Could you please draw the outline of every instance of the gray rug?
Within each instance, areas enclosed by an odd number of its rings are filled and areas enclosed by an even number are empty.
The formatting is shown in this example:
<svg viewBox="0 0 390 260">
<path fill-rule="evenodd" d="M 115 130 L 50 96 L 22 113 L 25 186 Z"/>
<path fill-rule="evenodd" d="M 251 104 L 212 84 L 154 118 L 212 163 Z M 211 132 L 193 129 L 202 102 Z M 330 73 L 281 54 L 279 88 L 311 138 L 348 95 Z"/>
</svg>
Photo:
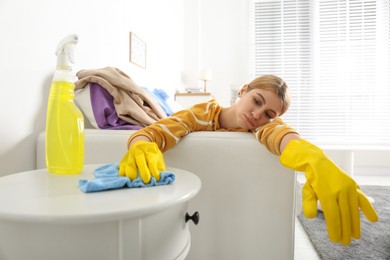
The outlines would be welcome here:
<svg viewBox="0 0 390 260">
<path fill-rule="evenodd" d="M 298 216 L 298 218 L 320 257 L 325 260 L 365 260 L 369 259 L 382 260 L 390 260 L 390 186 L 361 186 L 361 190 L 367 195 L 375 199 L 375 203 L 373 204 L 379 216 L 379 221 L 375 223 L 370 223 L 362 213 L 361 218 L 361 238 L 358 240 L 353 240 L 349 246 L 344 246 L 331 242 L 328 237 L 324 216 L 320 211 L 315 219 L 307 219 L 301 212 Z"/>
</svg>

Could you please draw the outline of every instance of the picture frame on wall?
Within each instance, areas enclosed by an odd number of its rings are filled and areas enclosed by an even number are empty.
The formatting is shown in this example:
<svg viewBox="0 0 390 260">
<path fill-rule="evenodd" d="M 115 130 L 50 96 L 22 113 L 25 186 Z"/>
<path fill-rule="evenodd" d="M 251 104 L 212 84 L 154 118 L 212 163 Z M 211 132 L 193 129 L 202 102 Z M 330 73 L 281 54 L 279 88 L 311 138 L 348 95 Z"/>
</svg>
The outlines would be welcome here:
<svg viewBox="0 0 390 260">
<path fill-rule="evenodd" d="M 131 31 L 129 36 L 130 38 L 129 43 L 130 41 L 130 47 L 129 56 L 130 62 L 140 67 L 145 69 L 146 67 L 146 43 L 140 38 L 132 32 Z"/>
</svg>

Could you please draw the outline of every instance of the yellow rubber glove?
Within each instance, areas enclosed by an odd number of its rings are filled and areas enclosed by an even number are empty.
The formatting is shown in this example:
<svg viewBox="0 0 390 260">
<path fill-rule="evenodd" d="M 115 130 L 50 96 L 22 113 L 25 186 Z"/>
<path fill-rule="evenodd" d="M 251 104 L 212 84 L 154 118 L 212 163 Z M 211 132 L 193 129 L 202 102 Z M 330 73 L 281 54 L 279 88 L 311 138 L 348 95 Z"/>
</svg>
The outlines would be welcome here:
<svg viewBox="0 0 390 260">
<path fill-rule="evenodd" d="M 320 201 L 326 222 L 328 231 L 329 239 L 334 242 L 340 242 L 344 245 L 349 245 L 352 238 L 359 239 L 361 234 L 360 227 L 360 214 L 359 210 L 360 208 L 368 220 L 375 223 L 378 219 L 377 213 L 368 199 L 353 179 L 349 176 L 327 157 L 322 150 L 309 142 L 301 139 L 302 140 L 293 140 L 288 143 L 281 155 L 280 160 L 283 165 L 294 170 L 304 172 L 307 180 L 302 190 L 302 205 L 304 215 L 309 218 L 314 218 L 317 213 L 317 200 Z"/>
<path fill-rule="evenodd" d="M 141 140 L 134 143 L 127 152 L 120 162 L 119 169 L 119 176 L 126 176 L 132 180 L 137 179 L 139 173 L 142 180 L 145 184 L 149 183 L 152 175 L 158 182 L 160 179 L 160 171 L 166 171 L 163 155 L 156 143 Z"/>
</svg>

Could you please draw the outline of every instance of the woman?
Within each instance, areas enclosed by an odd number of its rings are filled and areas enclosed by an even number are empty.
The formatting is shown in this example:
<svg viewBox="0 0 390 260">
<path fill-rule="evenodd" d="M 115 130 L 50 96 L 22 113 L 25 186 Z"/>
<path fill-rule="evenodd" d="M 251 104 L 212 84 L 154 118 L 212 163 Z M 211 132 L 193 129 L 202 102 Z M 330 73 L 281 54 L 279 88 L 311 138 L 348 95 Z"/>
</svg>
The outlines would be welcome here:
<svg viewBox="0 0 390 260">
<path fill-rule="evenodd" d="M 290 103 L 290 99 L 287 86 L 283 80 L 273 75 L 267 75 L 257 78 L 240 89 L 237 100 L 231 107 L 223 108 L 214 100 L 196 105 L 189 109 L 180 111 L 145 128 L 138 131 L 129 138 L 128 144 L 129 150 L 120 162 L 120 175 L 127 176 L 132 180 L 138 177 L 138 171 L 144 183 L 149 183 L 151 176 L 159 180 L 160 176 L 159 172 L 165 170 L 165 165 L 162 153 L 173 147 L 182 137 L 191 132 L 198 131 L 238 131 L 253 132 L 258 140 L 272 153 L 280 156 L 280 162 L 285 166 L 294 170 L 304 172 L 307 180 L 302 191 L 302 205 L 304 215 L 309 218 L 315 218 L 317 211 L 317 200 L 319 200 L 326 219 L 329 237 L 331 241 L 340 242 L 344 245 L 350 244 L 352 238 L 360 238 L 360 208 L 370 221 L 375 222 L 378 217 L 373 207 L 367 198 L 361 191 L 355 181 L 330 160 L 318 147 L 301 138 L 295 130 L 283 122 L 279 117 L 287 111 Z"/>
</svg>

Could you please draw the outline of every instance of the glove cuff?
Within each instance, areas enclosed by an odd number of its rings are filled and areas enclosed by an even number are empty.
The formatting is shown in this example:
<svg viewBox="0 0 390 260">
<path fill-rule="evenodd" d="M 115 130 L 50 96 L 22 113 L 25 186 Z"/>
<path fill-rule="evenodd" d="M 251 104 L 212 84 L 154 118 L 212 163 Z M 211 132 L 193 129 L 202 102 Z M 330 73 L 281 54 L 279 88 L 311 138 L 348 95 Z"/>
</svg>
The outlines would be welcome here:
<svg viewBox="0 0 390 260">
<path fill-rule="evenodd" d="M 317 159 L 324 156 L 324 154 L 322 150 L 316 146 L 307 141 L 303 139 L 293 140 L 289 141 L 282 153 L 280 157 L 280 161 L 283 166 L 299 171 L 305 171 L 307 162 L 308 164 L 311 160 L 309 159 Z"/>
<path fill-rule="evenodd" d="M 138 146 L 146 143 L 151 143 L 151 142 L 144 140 L 137 140 L 139 141 L 135 141 L 132 145 L 132 147 Z"/>
</svg>

